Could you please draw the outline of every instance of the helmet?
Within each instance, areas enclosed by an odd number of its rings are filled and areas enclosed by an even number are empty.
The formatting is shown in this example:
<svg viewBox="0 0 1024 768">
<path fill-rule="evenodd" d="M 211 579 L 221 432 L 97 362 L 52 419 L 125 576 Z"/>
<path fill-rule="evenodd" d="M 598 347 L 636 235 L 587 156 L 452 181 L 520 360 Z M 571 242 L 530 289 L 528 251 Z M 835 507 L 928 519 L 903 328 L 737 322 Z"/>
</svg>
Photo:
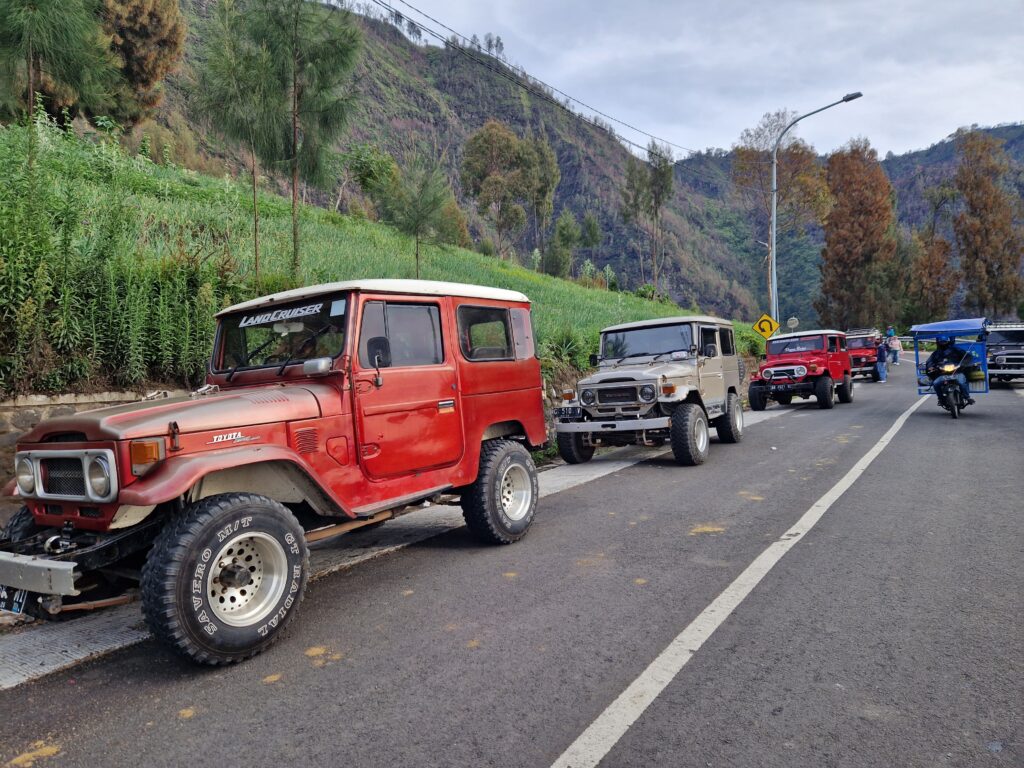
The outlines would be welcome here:
<svg viewBox="0 0 1024 768">
<path fill-rule="evenodd" d="M 936 339 L 936 345 L 939 349 L 943 349 L 950 345 L 950 338 L 947 336 L 938 336 Z"/>
</svg>

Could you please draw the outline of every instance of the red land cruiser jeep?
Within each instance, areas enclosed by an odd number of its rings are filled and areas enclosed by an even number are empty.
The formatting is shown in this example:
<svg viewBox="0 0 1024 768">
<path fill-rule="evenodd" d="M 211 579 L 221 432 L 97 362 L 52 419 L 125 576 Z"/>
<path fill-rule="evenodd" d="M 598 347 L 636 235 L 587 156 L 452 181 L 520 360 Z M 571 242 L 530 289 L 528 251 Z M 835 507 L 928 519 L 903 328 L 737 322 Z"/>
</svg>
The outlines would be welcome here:
<svg viewBox="0 0 1024 768">
<path fill-rule="evenodd" d="M 26 506 L 10 521 L 0 544 L 0 608 L 44 615 L 109 605 L 133 578 L 140 583 L 144 616 L 154 635 L 195 661 L 213 664 L 240 661 L 268 647 L 292 618 L 302 598 L 308 575 L 307 542 L 387 520 L 411 505 L 444 494 L 458 494 L 469 530 L 485 542 L 503 544 L 522 538 L 533 520 L 538 496 L 536 472 L 527 448 L 546 443 L 540 367 L 535 354 L 528 298 L 517 292 L 476 286 L 411 280 L 364 280 L 302 288 L 243 303 L 220 312 L 207 386 L 187 397 L 146 401 L 47 420 L 22 437 L 16 449 L 16 477 L 4 493 L 23 497 Z"/>
<path fill-rule="evenodd" d="M 787 406 L 794 396 L 805 398 L 815 396 L 819 408 L 828 409 L 833 407 L 835 394 L 843 404 L 853 401 L 853 382 L 851 374 L 851 363 L 844 332 L 833 330 L 813 330 L 776 336 L 769 339 L 766 346 L 766 355 L 756 373 L 752 374 L 748 394 L 751 408 L 756 411 L 764 410 L 770 399 Z"/>
<path fill-rule="evenodd" d="M 881 332 L 873 328 L 868 329 L 851 329 L 846 332 L 848 349 L 851 359 L 851 373 L 852 377 L 865 376 L 877 382 L 880 378 L 876 364 L 877 357 L 876 350 L 878 340 L 882 338 Z"/>
</svg>

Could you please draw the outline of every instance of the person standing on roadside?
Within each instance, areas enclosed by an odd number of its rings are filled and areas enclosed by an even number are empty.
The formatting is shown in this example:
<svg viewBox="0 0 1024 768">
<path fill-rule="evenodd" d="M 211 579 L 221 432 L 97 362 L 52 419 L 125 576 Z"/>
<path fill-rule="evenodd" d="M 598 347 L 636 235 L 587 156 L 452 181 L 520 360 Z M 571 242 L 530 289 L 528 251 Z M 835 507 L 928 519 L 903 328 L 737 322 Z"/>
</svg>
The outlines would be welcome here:
<svg viewBox="0 0 1024 768">
<path fill-rule="evenodd" d="M 887 344 L 880 335 L 875 337 L 876 353 L 876 370 L 878 374 L 878 383 L 886 383 L 887 373 L 886 366 L 889 350 Z"/>
<path fill-rule="evenodd" d="M 900 352 L 902 351 L 902 345 L 898 336 L 896 335 L 894 327 L 890 325 L 887 330 L 887 336 L 886 340 L 890 356 L 889 359 L 895 365 L 899 365 Z"/>
</svg>

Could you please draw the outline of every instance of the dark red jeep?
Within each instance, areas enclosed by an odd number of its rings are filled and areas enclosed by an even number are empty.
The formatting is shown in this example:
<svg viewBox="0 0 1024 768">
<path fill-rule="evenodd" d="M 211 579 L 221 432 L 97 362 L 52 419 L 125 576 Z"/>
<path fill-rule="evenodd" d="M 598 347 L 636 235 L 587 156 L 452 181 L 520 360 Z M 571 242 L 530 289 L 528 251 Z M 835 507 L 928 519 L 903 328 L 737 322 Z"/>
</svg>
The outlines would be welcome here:
<svg viewBox="0 0 1024 768">
<path fill-rule="evenodd" d="M 300 288 L 240 304 L 220 312 L 207 385 L 190 396 L 151 400 L 47 420 L 22 437 L 16 449 L 16 479 L 3 490 L 25 501 L 0 538 L 0 609 L 45 616 L 117 603 L 124 588 L 140 582 L 144 616 L 153 634 L 193 660 L 213 664 L 240 661 L 269 646 L 293 617 L 309 576 L 307 542 L 383 522 L 416 504 L 443 494 L 459 496 L 468 528 L 485 542 L 505 544 L 523 537 L 533 520 L 538 496 L 536 471 L 527 449 L 546 443 L 545 415 L 528 299 L 518 292 L 469 285 L 405 280 L 366 280 Z"/>
<path fill-rule="evenodd" d="M 795 397 L 808 398 L 814 395 L 819 408 L 829 409 L 834 406 L 835 395 L 843 403 L 853 402 L 853 381 L 851 373 L 851 362 L 844 333 L 836 330 L 813 330 L 776 336 L 767 341 L 766 354 L 756 373 L 752 374 L 748 392 L 750 407 L 756 411 L 764 410 L 771 399 L 785 406 Z"/>
</svg>

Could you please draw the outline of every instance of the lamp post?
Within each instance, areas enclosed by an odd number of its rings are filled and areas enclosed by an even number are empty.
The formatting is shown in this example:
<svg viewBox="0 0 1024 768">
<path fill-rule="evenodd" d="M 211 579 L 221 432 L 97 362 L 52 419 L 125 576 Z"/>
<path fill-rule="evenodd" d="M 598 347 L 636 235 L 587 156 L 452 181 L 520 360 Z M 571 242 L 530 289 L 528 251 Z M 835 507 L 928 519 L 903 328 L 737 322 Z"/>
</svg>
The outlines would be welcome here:
<svg viewBox="0 0 1024 768">
<path fill-rule="evenodd" d="M 770 281 L 770 300 L 772 317 L 779 318 L 777 271 L 776 267 L 777 215 L 777 159 L 779 147 L 784 136 L 796 123 L 808 117 L 840 104 L 854 100 L 862 96 L 862 92 L 854 92 L 846 95 L 839 100 L 797 117 L 788 124 L 779 135 L 775 143 L 772 156 L 771 200 L 770 255 L 771 276 Z"/>
</svg>

